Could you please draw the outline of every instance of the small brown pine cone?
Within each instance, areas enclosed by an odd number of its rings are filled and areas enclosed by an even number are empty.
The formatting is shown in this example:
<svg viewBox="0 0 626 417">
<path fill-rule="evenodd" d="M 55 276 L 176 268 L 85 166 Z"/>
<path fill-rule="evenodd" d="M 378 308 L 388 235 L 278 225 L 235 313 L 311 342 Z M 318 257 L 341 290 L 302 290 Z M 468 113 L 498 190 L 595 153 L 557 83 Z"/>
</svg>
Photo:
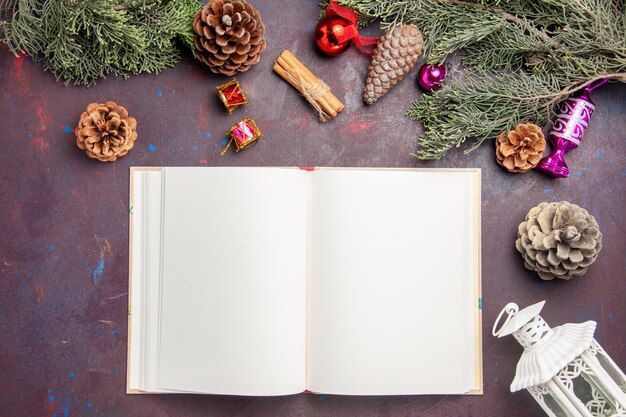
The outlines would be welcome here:
<svg viewBox="0 0 626 417">
<path fill-rule="evenodd" d="M 77 145 L 80 149 L 85 150 L 88 156 L 104 162 L 114 161 L 119 157 L 126 155 L 133 146 L 137 136 L 135 119 L 129 116 L 126 109 L 112 101 L 108 101 L 104 104 L 94 103 L 89 104 L 86 111 L 82 113 L 77 127 L 75 131 Z"/>
<path fill-rule="evenodd" d="M 497 162 L 511 172 L 524 173 L 535 167 L 539 162 L 543 156 L 546 145 L 545 139 L 540 127 L 531 123 L 519 124 L 514 130 L 508 131 L 503 131 L 497 138 L 495 142 Z"/>
<path fill-rule="evenodd" d="M 423 49 L 424 43 L 422 34 L 416 26 L 403 24 L 386 31 L 380 38 L 370 64 L 364 94 L 364 100 L 366 104 L 371 105 L 384 95 L 405 76 L 415 65 Z"/>
<path fill-rule="evenodd" d="M 193 23 L 196 57 L 207 65 L 212 72 L 231 76 L 238 72 L 245 72 L 253 65 L 259 62 L 261 52 L 267 47 L 264 39 L 265 27 L 257 10 L 244 0 L 209 0 L 204 7 L 196 12 Z"/>
<path fill-rule="evenodd" d="M 575 276 L 584 274 L 588 268 L 596 259 L 602 247 L 602 235 L 595 219 L 586 209 L 565 201 L 548 203 L 543 202 L 529 211 L 525 219 L 518 227 L 518 238 L 515 243 L 516 248 L 523 257 L 526 268 L 537 272 L 542 279 L 549 280 L 556 278 L 568 280 Z"/>
</svg>

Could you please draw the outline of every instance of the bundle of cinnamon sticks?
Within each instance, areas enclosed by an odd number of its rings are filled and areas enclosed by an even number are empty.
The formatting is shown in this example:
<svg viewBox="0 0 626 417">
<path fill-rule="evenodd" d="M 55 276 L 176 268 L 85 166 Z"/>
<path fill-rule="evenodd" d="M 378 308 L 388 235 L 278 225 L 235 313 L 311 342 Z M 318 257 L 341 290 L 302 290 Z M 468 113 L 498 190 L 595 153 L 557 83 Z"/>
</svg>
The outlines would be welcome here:
<svg viewBox="0 0 626 417">
<path fill-rule="evenodd" d="M 284 50 L 276 61 L 273 70 L 303 95 L 306 100 L 312 105 L 318 114 L 321 122 L 325 122 L 336 117 L 345 107 L 332 93 L 329 88 L 323 81 L 319 79 L 288 50 Z"/>
</svg>

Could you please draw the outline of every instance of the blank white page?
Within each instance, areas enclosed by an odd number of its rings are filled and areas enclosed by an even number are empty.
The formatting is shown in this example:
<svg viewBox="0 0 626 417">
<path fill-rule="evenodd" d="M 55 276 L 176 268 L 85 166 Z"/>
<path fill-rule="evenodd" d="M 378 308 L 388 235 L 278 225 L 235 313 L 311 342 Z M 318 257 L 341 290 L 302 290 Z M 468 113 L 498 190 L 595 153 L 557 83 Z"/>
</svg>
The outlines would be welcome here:
<svg viewBox="0 0 626 417">
<path fill-rule="evenodd" d="M 307 178 L 305 172 L 295 169 L 263 168 L 164 168 L 164 204 L 161 326 L 158 379 L 159 387 L 166 390 L 239 395 L 281 395 L 302 392 L 305 386 L 307 221 Z"/>
<path fill-rule="evenodd" d="M 130 340 L 129 347 L 130 358 L 129 363 L 129 379 L 128 388 L 132 390 L 153 391 L 158 390 L 156 383 L 156 368 L 158 361 L 158 342 L 160 295 L 159 278 L 161 242 L 162 174 L 161 169 L 131 170 L 132 181 L 131 240 L 131 261 L 132 275 L 130 293 L 130 304 L 131 310 L 129 336 Z"/>
<path fill-rule="evenodd" d="M 477 225 L 475 221 L 478 171 L 322 169 L 311 173 L 311 200 L 309 220 L 308 338 L 307 349 L 307 388 L 314 392 L 357 395 L 441 394 L 462 394 L 475 388 L 475 347 L 476 265 Z"/>
</svg>

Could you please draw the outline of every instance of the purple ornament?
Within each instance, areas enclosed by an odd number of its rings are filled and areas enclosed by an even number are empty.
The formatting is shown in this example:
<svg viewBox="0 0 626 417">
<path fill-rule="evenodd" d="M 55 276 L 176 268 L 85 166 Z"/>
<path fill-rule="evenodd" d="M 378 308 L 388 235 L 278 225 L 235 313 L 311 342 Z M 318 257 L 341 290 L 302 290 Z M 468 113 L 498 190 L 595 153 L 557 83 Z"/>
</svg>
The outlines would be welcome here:
<svg viewBox="0 0 626 417">
<path fill-rule="evenodd" d="M 595 108 L 590 96 L 591 91 L 608 81 L 606 79 L 592 86 L 587 86 L 580 93 L 565 100 L 562 104 L 559 112 L 553 124 L 549 137 L 554 149 L 552 154 L 542 159 L 535 169 L 555 177 L 564 178 L 568 177 L 569 173 L 569 169 L 564 159 L 564 154 L 569 151 L 578 147 Z"/>
<path fill-rule="evenodd" d="M 428 91 L 434 91 L 439 89 L 444 81 L 446 76 L 447 70 L 445 64 L 436 64 L 432 65 L 425 63 L 427 64 L 422 65 L 418 73 L 418 83 L 423 90 Z"/>
</svg>

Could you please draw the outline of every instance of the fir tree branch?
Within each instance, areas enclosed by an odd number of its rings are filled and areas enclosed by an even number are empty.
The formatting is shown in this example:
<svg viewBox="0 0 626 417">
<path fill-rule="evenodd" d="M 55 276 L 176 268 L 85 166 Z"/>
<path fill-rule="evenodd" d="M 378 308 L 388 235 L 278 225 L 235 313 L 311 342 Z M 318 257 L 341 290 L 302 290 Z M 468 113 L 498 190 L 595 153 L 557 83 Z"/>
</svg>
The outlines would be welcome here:
<svg viewBox="0 0 626 417">
<path fill-rule="evenodd" d="M 400 23 L 415 23 L 425 35 L 425 56 L 430 63 L 441 62 L 463 49 L 462 60 L 469 72 L 468 80 L 461 83 L 460 78 L 447 80 L 444 87 L 435 93 L 423 95 L 421 101 L 414 103 L 407 114 L 423 123 L 425 132 L 419 139 L 420 147 L 416 153 L 419 158 L 434 159 L 442 157 L 448 150 L 467 141 L 473 141 L 467 151 L 472 151 L 484 141 L 522 122 L 547 123 L 559 102 L 583 87 L 604 78 L 626 82 L 626 16 L 624 0 L 337 0 L 343 4 L 370 18 L 380 19 L 382 29 Z"/>
<path fill-rule="evenodd" d="M 511 14 L 500 8 L 495 7 L 491 7 L 487 5 L 482 3 L 478 3 L 462 0 L 434 0 L 437 2 L 442 4 L 446 4 L 458 6 L 471 7 L 480 9 L 486 11 L 494 12 L 501 16 L 504 19 L 513 22 L 518 22 L 521 20 L 519 18 Z"/>
<path fill-rule="evenodd" d="M 177 63 L 180 58 L 177 40 L 192 48 L 193 42 L 192 22 L 195 11 L 202 6 L 195 0 L 75 0 L 69 1 L 47 0 L 0 0 L 0 41 L 4 42 L 14 54 L 25 53 L 38 60 L 42 60 L 46 70 L 50 70 L 56 78 L 65 80 L 65 84 L 90 85 L 98 78 L 110 74 L 125 76 L 147 72 L 158 72 Z"/>
<path fill-rule="evenodd" d="M 477 75 L 473 74 L 463 80 L 454 77 L 445 84 L 443 88 L 429 95 L 424 95 L 420 101 L 414 103 L 406 114 L 423 122 L 425 130 L 420 142 L 421 146 L 415 156 L 425 159 L 439 159 L 451 148 L 460 146 L 468 139 L 474 139 L 473 143 L 466 152 L 471 152 L 486 140 L 495 138 L 501 131 L 515 126 L 511 121 L 510 114 L 515 113 L 524 121 L 540 121 L 545 124 L 553 110 L 554 103 L 550 94 L 555 89 L 557 82 L 554 78 L 543 78 L 518 72 L 507 75 L 493 73 Z M 516 94 L 506 95 L 500 94 L 504 91 L 515 90 Z"/>
<path fill-rule="evenodd" d="M 574 83 L 561 90 L 548 94 L 525 97 L 496 93 L 491 93 L 487 95 L 490 97 L 494 97 L 508 99 L 518 101 L 534 101 L 546 99 L 551 99 L 547 104 L 550 105 L 567 97 L 577 91 L 587 86 L 603 79 L 607 78 L 619 81 L 626 81 L 626 73 L 615 73 L 613 74 L 604 74 L 593 77 L 587 81 L 582 83 Z"/>
<path fill-rule="evenodd" d="M 544 32 L 529 24 L 527 19 L 516 16 L 498 7 L 491 7 L 485 4 L 466 1 L 464 0 L 433 0 L 439 3 L 457 6 L 471 7 L 498 14 L 503 19 L 509 22 L 516 24 L 533 33 L 544 40 L 548 44 L 550 44 L 554 47 L 558 47 L 557 43 L 553 40 Z"/>
</svg>

